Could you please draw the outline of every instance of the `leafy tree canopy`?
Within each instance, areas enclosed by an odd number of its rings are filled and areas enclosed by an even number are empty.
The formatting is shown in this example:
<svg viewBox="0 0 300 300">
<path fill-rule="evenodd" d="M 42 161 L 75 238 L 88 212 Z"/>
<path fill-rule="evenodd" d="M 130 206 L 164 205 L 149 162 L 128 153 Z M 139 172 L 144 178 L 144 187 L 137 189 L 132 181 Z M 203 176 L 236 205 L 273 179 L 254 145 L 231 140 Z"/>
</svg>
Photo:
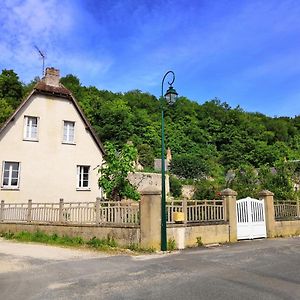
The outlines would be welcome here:
<svg viewBox="0 0 300 300">
<path fill-rule="evenodd" d="M 113 200 L 118 201 L 122 199 L 127 198 L 134 200 L 140 200 L 140 195 L 135 188 L 129 181 L 127 177 L 130 172 L 134 172 L 134 163 L 137 157 L 137 152 L 136 148 L 132 145 L 128 143 L 124 144 L 120 151 L 117 151 L 116 147 L 112 143 L 108 142 L 105 145 L 106 154 L 104 163 L 101 167 L 99 171 L 101 175 L 99 182 L 100 187 L 102 187 L 108 198 Z"/>
<path fill-rule="evenodd" d="M 173 106 L 165 106 L 165 124 L 166 148 L 171 148 L 173 158 L 172 171 L 180 177 L 197 179 L 209 176 L 219 181 L 218 176 L 224 177 L 228 170 L 237 170 L 247 165 L 246 174 L 251 168 L 260 169 L 263 165 L 275 166 L 282 160 L 290 161 L 300 159 L 300 114 L 294 118 L 282 117 L 272 118 L 260 113 L 247 113 L 239 107 L 232 108 L 225 102 L 216 98 L 200 104 L 180 96 Z M 138 90 L 134 90 L 123 93 L 117 93 L 92 87 L 83 86 L 78 77 L 70 74 L 60 79 L 61 83 L 71 90 L 100 138 L 104 142 L 114 143 L 119 152 L 125 142 L 131 139 L 138 150 L 140 158 L 147 167 L 151 167 L 153 157 L 160 158 L 161 146 L 160 102 L 155 96 Z M 21 101 L 23 95 L 27 94 L 36 82 L 37 78 L 27 85 L 23 85 L 14 70 L 3 70 L 0 76 L 0 124 L 4 122 Z M 284 180 L 275 180 L 282 184 Z M 212 186 L 209 181 L 206 186 Z M 242 181 L 242 175 L 238 175 Z"/>
</svg>

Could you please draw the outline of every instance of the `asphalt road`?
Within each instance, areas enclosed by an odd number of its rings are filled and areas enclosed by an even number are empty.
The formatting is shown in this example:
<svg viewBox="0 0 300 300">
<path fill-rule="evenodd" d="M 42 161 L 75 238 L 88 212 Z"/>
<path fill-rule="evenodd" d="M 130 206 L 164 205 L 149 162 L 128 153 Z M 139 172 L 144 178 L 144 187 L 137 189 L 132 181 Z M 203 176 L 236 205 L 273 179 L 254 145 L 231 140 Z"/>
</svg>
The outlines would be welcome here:
<svg viewBox="0 0 300 300">
<path fill-rule="evenodd" d="M 0 300 L 19 299 L 173 299 L 246 299 L 300 299 L 300 237 L 296 238 L 246 241 L 213 248 L 196 248 L 170 254 L 160 254 L 137 256 L 108 256 L 90 252 L 86 253 L 37 245 L 30 245 L 31 249 L 27 245 L 17 244 L 0 240 Z M 17 246 L 23 247 L 24 251 L 16 250 Z"/>
</svg>

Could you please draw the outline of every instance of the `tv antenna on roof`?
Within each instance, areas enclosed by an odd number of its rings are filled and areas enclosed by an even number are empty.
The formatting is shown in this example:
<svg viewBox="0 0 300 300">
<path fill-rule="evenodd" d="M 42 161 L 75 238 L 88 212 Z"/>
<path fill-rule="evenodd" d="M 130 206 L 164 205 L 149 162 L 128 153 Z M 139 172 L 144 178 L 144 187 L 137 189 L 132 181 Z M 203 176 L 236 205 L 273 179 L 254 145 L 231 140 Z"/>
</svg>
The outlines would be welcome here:
<svg viewBox="0 0 300 300">
<path fill-rule="evenodd" d="M 44 72 L 45 68 L 45 60 L 46 56 L 45 56 L 44 52 L 42 52 L 35 44 L 34 46 L 35 48 L 38 52 L 42 59 L 42 76 L 46 75 L 45 74 L 45 70 Z"/>
</svg>

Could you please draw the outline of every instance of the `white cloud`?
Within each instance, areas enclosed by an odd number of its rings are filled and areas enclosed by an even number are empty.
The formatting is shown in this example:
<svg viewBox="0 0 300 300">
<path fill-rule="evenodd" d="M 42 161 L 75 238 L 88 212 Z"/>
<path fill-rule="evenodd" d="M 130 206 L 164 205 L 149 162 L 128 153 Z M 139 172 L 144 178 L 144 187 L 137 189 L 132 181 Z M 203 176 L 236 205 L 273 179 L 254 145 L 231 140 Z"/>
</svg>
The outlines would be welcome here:
<svg viewBox="0 0 300 300">
<path fill-rule="evenodd" d="M 0 66 L 3 68 L 14 68 L 18 73 L 22 73 L 26 79 L 33 78 L 40 69 L 41 63 L 38 58 L 38 54 L 34 47 L 35 44 L 44 51 L 51 53 L 55 47 L 55 42 L 60 43 L 63 38 L 65 38 L 72 27 L 72 9 L 65 1 L 49 0 L 45 0 L 41 1 L 37 0 L 17 1 L 4 0 L 1 5 L 0 10 L 0 19 L 5 20 L 0 26 L 1 35 L 0 40 L 1 61 Z"/>
</svg>

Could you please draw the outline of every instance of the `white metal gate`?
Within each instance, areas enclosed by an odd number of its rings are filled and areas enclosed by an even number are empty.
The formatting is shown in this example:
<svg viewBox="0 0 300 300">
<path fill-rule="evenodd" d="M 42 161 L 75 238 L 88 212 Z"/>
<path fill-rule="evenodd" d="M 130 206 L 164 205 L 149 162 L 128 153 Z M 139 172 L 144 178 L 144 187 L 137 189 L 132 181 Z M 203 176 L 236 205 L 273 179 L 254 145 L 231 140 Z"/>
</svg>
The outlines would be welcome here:
<svg viewBox="0 0 300 300">
<path fill-rule="evenodd" d="M 237 200 L 236 204 L 237 220 L 237 239 L 241 240 L 242 239 L 252 239 L 257 238 L 266 237 L 265 211 L 264 204 L 264 200 L 259 200 L 248 197 L 244 199 Z"/>
</svg>

